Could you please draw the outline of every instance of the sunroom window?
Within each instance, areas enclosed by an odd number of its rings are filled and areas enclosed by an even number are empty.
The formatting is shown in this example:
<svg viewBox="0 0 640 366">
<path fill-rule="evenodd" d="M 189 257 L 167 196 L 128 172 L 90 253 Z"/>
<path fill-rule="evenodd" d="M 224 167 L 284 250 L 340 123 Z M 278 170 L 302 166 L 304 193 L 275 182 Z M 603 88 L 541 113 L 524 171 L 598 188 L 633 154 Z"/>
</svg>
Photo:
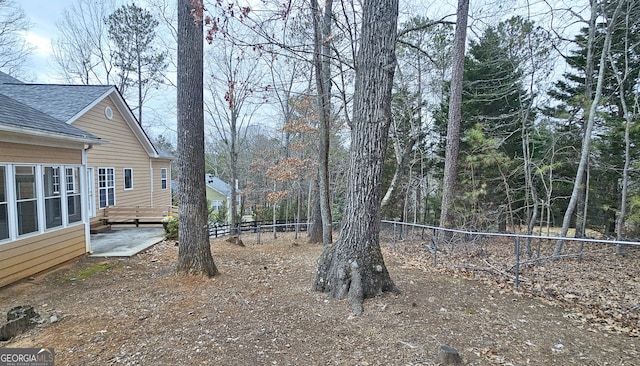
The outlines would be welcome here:
<svg viewBox="0 0 640 366">
<path fill-rule="evenodd" d="M 36 189 L 35 172 L 35 166 L 15 166 L 15 186 L 16 206 L 18 230 L 18 235 L 22 235 L 38 231 L 37 193 Z"/>
</svg>

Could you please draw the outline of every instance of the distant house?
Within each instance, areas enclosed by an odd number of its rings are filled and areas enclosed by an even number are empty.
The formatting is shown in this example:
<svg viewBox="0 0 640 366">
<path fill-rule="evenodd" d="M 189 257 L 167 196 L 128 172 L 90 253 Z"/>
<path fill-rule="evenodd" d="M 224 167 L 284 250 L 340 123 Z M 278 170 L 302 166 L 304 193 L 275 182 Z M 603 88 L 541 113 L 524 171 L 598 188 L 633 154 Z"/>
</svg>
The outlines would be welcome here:
<svg viewBox="0 0 640 366">
<path fill-rule="evenodd" d="M 112 86 L 40 84 L 27 84 L 0 72 L 0 287 L 91 251 L 90 234 L 90 222 L 100 220 L 101 210 L 109 206 L 124 206 L 167 207 L 171 205 L 170 175 L 172 158 L 157 151 L 116 88 Z"/>
<path fill-rule="evenodd" d="M 231 216 L 231 186 L 218 178 L 210 174 L 206 174 L 205 178 L 206 186 L 206 193 L 207 201 L 211 203 L 212 210 L 217 213 L 224 208 L 227 210 L 226 217 L 228 223 Z M 237 192 L 236 198 L 238 214 L 240 211 L 241 201 L 241 197 L 238 191 Z"/>
</svg>

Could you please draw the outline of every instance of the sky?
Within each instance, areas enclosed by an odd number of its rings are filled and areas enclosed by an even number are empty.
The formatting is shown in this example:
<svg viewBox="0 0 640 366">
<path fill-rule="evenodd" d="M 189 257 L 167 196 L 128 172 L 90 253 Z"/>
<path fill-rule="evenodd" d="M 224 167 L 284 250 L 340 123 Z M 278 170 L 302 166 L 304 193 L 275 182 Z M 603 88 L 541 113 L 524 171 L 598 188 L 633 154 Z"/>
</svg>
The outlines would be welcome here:
<svg viewBox="0 0 640 366">
<path fill-rule="evenodd" d="M 34 51 L 24 69 L 24 74 L 18 77 L 26 82 L 45 83 L 58 83 L 64 81 L 57 77 L 58 72 L 56 64 L 53 60 L 51 43 L 57 36 L 58 32 L 56 23 L 63 18 L 64 10 L 72 5 L 77 0 L 13 0 L 21 6 L 32 24 L 31 28 L 25 35 L 25 39 L 34 47 Z M 170 105 L 175 105 L 173 93 L 169 95 L 160 95 L 150 100 L 149 111 L 154 120 L 159 120 L 157 130 L 151 131 L 152 135 L 171 134 L 175 129 L 175 117 L 170 117 L 176 112 L 172 109 L 166 109 Z M 455 13 L 455 0 L 423 0 L 414 2 L 403 0 L 404 14 L 429 13 L 437 12 L 432 17 L 442 16 Z M 470 25 L 482 21 L 482 11 L 472 10 Z M 487 9 L 485 3 L 493 0 L 479 0 L 473 4 L 482 9 Z M 507 8 L 503 11 L 508 14 L 516 12 L 519 8 L 515 6 L 511 8 Z M 537 4 L 546 10 L 547 5 L 542 6 L 540 0 L 533 0 L 534 10 Z M 563 4 L 565 0 L 554 0 Z M 448 18 L 453 21 L 456 18 Z M 144 114 L 147 115 L 146 107 Z"/>
<path fill-rule="evenodd" d="M 25 35 L 26 40 L 35 48 L 34 53 L 30 56 L 29 64 L 25 66 L 26 78 L 34 78 L 33 82 L 44 83 L 57 81 L 52 77 L 53 73 L 52 70 L 54 66 L 51 56 L 51 41 L 56 37 L 57 31 L 56 22 L 62 18 L 65 7 L 69 6 L 73 0 L 18 0 L 17 2 L 23 9 L 25 13 L 32 23 L 32 27 Z"/>
<path fill-rule="evenodd" d="M 25 33 L 25 39 L 34 49 L 23 69 L 23 74 L 17 77 L 25 82 L 38 83 L 64 83 L 65 81 L 59 77 L 56 63 L 53 59 L 51 43 L 58 35 L 57 22 L 63 18 L 65 10 L 73 5 L 76 0 L 14 0 L 24 11 L 33 26 Z M 172 95 L 150 97 L 143 110 L 144 115 L 150 117 L 149 121 L 157 122 L 152 124 L 145 122 L 146 118 L 142 118 L 145 128 L 152 136 L 165 135 L 171 139 L 171 135 L 175 129 L 175 116 L 170 105 L 175 104 L 174 93 L 168 93 Z M 138 104 L 131 101 L 130 106 Z"/>
</svg>

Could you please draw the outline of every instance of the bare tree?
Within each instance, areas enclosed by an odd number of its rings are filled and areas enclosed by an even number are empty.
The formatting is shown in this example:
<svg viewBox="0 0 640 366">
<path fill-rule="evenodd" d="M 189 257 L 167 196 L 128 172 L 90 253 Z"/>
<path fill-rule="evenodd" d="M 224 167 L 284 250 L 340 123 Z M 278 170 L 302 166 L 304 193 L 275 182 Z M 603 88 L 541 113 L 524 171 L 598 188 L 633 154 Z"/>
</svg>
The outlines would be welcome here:
<svg viewBox="0 0 640 366">
<path fill-rule="evenodd" d="M 217 46 L 215 55 L 212 51 L 210 65 L 211 77 L 208 81 L 207 88 L 211 95 L 206 104 L 206 111 L 212 124 L 220 139 L 224 144 L 229 157 L 229 165 L 231 176 L 231 193 L 230 200 L 231 213 L 230 221 L 231 227 L 236 228 L 238 209 L 236 181 L 238 181 L 238 157 L 240 149 L 245 140 L 247 128 L 251 122 L 252 117 L 261 105 L 258 94 L 261 89 L 266 88 L 261 85 L 262 76 L 259 57 L 225 39 L 216 39 L 212 42 Z"/>
<path fill-rule="evenodd" d="M 203 49 L 202 4 L 194 5 L 194 0 L 178 0 L 178 71 L 177 76 L 178 138 L 179 208 L 179 245 L 177 270 L 184 273 L 213 276 L 218 273 L 211 254 L 208 229 L 208 215 L 205 182 L 204 136 L 203 79 Z"/>
<path fill-rule="evenodd" d="M 564 237 L 566 237 L 573 213 L 579 197 L 580 188 L 584 178 L 590 151 L 591 135 L 595 120 L 597 108 L 600 102 L 602 95 L 602 91 L 606 70 L 606 57 L 611 45 L 611 41 L 617 17 L 619 16 L 621 8 L 625 0 L 619 0 L 611 18 L 606 20 L 606 34 L 603 48 L 601 52 L 596 89 L 590 106 L 587 123 L 583 137 L 580 159 L 575 179 L 571 197 L 563 218 L 563 223 L 560 235 L 561 238 L 557 241 L 554 251 L 554 256 L 557 257 L 561 254 L 564 243 Z M 598 4 L 597 0 L 593 0 L 591 11 L 596 13 Z M 592 42 L 595 40 L 591 39 L 588 41 Z"/>
<path fill-rule="evenodd" d="M 112 76 L 111 52 L 109 43 L 107 39 L 107 28 L 103 20 L 113 11 L 113 0 L 96 2 L 91 0 L 77 0 L 73 5 L 65 10 L 62 18 L 57 24 L 59 35 L 52 43 L 53 58 L 67 82 L 87 84 L 97 83 L 104 84 L 109 84 L 113 81 Z"/>
<path fill-rule="evenodd" d="M 613 58 L 609 49 L 608 58 L 615 76 L 619 90 L 619 97 L 625 122 L 624 135 L 624 165 L 622 175 L 622 190 L 620 200 L 620 208 L 618 214 L 616 226 L 616 239 L 619 241 L 623 239 L 624 225 L 627 212 L 627 205 L 629 186 L 629 180 L 631 160 L 631 127 L 637 113 L 639 94 L 636 92 L 634 96 L 634 104 L 631 110 L 628 105 L 625 87 L 629 79 L 634 76 L 631 72 L 629 56 L 629 52 L 624 52 L 622 63 L 624 68 L 620 70 Z M 623 39 L 624 45 L 623 50 L 627 51 L 631 47 L 630 40 L 631 18 L 632 14 L 638 11 L 637 3 L 634 1 L 626 3 L 625 16 L 622 28 L 624 33 Z M 616 254 L 623 254 L 622 246 L 619 243 L 616 247 Z"/>
<path fill-rule="evenodd" d="M 322 220 L 323 245 L 327 246 L 332 243 L 332 219 L 329 190 L 329 156 L 331 121 L 331 64 L 330 60 L 331 54 L 331 36 L 332 10 L 333 0 L 324 1 L 324 14 L 320 11 L 317 0 L 311 0 L 314 34 L 314 55 L 313 60 L 320 113 L 320 119 L 319 166 L 319 180 L 318 189 Z"/>
<path fill-rule="evenodd" d="M 21 67 L 34 49 L 28 45 L 21 33 L 29 29 L 31 25 L 22 8 L 17 5 L 13 0 L 0 0 L 0 69 L 9 74 L 14 74 L 19 71 Z"/>
<path fill-rule="evenodd" d="M 339 238 L 334 244 L 325 246 L 319 260 L 314 286 L 315 290 L 330 293 L 332 297 L 343 298 L 348 295 L 353 311 L 357 314 L 363 313 L 363 299 L 373 297 L 383 292 L 392 291 L 396 288 L 386 268 L 379 244 L 380 216 L 380 207 L 382 191 L 382 172 L 391 117 L 391 94 L 396 63 L 395 50 L 397 34 L 398 0 L 367 0 L 362 3 L 363 16 L 360 48 L 357 57 L 349 177 L 342 229 Z"/>
</svg>

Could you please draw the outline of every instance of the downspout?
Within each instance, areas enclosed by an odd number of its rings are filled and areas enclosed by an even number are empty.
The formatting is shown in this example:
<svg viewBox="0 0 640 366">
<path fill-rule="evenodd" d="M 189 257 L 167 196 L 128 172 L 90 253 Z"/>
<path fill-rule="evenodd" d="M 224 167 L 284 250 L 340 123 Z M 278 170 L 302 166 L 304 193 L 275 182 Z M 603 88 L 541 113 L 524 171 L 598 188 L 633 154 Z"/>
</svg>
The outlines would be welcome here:
<svg viewBox="0 0 640 366">
<path fill-rule="evenodd" d="M 150 174 L 150 206 L 153 207 L 154 207 L 153 192 L 154 194 L 154 184 L 153 165 L 153 161 L 151 157 L 149 159 L 150 166 L 149 164 Z"/>
<path fill-rule="evenodd" d="M 87 211 L 88 205 L 87 195 L 88 191 L 88 184 L 86 175 L 87 173 L 87 152 L 94 147 L 92 144 L 88 144 L 88 146 L 84 148 L 82 152 L 80 177 L 81 195 L 82 220 L 84 224 L 85 232 L 85 252 L 91 254 L 92 252 L 91 247 L 90 224 L 89 216 Z"/>
</svg>

